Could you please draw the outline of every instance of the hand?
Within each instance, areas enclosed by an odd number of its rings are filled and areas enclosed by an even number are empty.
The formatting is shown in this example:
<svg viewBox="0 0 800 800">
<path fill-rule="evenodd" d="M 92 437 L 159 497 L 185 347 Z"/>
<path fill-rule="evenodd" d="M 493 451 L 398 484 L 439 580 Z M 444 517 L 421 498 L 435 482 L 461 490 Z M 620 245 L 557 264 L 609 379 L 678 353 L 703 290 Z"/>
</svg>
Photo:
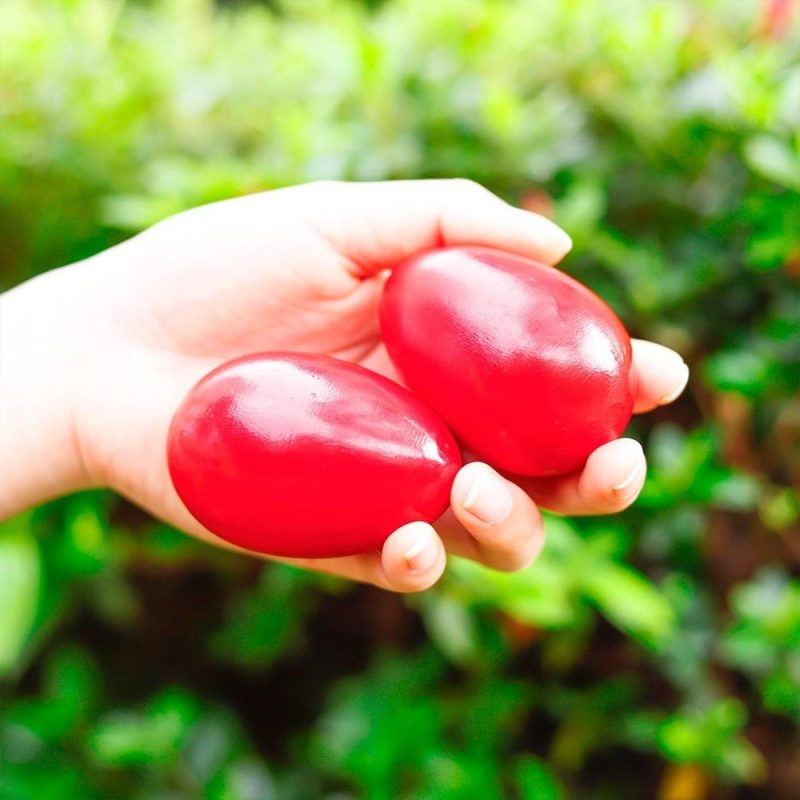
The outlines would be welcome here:
<svg viewBox="0 0 800 800">
<path fill-rule="evenodd" d="M 26 414 L 50 433 L 47 442 L 60 453 L 36 479 L 16 476 L 18 502 L 37 502 L 42 496 L 92 485 L 109 486 L 165 520 L 209 542 L 229 546 L 194 520 L 176 495 L 166 470 L 165 437 L 173 413 L 192 384 L 220 362 L 245 353 L 277 349 L 324 353 L 356 362 L 397 379 L 380 339 L 377 309 L 387 267 L 416 252 L 443 244 L 482 244 L 554 264 L 571 248 L 569 238 L 549 220 L 508 205 L 473 182 L 452 180 L 362 184 L 318 183 L 253 195 L 198 208 L 168 219 L 122 245 L 80 264 L 44 276 L 4 296 L 10 331 L 31 324 L 58 334 L 37 346 L 54 354 L 44 363 L 50 381 L 21 412 L 6 402 L 6 420 Z M 543 545 L 543 528 L 537 505 L 570 514 L 610 513 L 630 505 L 641 490 L 647 466 L 639 444 L 624 438 L 597 449 L 580 473 L 513 485 L 483 463 L 469 463 L 459 472 L 452 489 L 452 508 L 434 528 L 422 522 L 408 524 L 388 537 L 381 553 L 292 563 L 401 591 L 424 590 L 441 576 L 448 551 L 500 569 L 519 569 L 530 563 Z M 674 400 L 686 384 L 689 372 L 679 355 L 651 342 L 634 342 L 634 365 L 640 386 L 635 409 L 640 412 Z M 20 371 L 20 360 L 13 352 L 8 361 Z M 39 461 L 48 449 L 40 446 Z"/>
</svg>

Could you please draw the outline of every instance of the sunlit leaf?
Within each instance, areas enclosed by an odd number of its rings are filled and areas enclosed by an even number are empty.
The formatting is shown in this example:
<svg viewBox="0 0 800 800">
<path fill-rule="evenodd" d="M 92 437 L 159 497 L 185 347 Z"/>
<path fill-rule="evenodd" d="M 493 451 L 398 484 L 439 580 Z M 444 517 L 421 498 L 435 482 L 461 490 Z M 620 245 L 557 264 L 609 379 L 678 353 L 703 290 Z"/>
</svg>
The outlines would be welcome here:
<svg viewBox="0 0 800 800">
<path fill-rule="evenodd" d="M 745 159 L 752 169 L 764 177 L 785 187 L 800 191 L 800 153 L 793 151 L 790 145 L 786 142 L 774 137 L 763 135 L 751 138 L 746 143 L 744 149 Z"/>
<path fill-rule="evenodd" d="M 33 535 L 28 526 L 26 517 L 19 517 L 4 524 L 0 530 L 0 608 L 2 612 L 2 623 L 0 627 L 0 678 L 10 672 L 18 663 L 35 620 L 39 595 L 41 574 L 39 552 Z"/>
<path fill-rule="evenodd" d="M 666 599 L 652 583 L 628 567 L 607 564 L 593 570 L 584 580 L 584 591 L 608 619 L 619 627 L 649 644 L 655 645 L 662 641 L 673 631 L 676 621 L 674 612 Z"/>
</svg>

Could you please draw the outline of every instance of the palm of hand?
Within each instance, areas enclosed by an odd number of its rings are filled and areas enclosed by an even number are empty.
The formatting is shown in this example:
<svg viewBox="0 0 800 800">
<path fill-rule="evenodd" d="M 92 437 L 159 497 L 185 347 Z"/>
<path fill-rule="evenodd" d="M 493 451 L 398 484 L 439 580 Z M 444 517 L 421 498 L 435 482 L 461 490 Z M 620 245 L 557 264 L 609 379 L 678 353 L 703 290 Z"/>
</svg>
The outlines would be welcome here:
<svg viewBox="0 0 800 800">
<path fill-rule="evenodd" d="M 104 265 L 104 289 L 112 330 L 102 366 L 91 371 L 116 384 L 110 392 L 91 386 L 81 427 L 89 430 L 87 462 L 98 483 L 109 483 L 157 514 L 205 535 L 179 504 L 165 473 L 164 442 L 172 413 L 193 383 L 221 362 L 246 353 L 281 350 L 321 353 L 360 363 L 373 361 L 380 344 L 377 315 L 382 280 L 380 276 L 358 277 L 352 264 L 277 196 L 294 194 L 288 190 L 198 208 L 163 222 L 118 249 L 116 263 Z M 117 420 L 126 418 L 131 424 L 120 431 Z"/>
</svg>

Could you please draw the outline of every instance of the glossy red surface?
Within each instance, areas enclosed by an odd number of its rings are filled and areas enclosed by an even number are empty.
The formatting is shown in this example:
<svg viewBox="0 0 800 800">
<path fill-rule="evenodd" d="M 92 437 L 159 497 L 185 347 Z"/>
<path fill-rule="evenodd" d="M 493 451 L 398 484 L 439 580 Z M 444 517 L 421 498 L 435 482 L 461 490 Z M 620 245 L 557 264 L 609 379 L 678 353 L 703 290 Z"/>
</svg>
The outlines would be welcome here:
<svg viewBox="0 0 800 800">
<path fill-rule="evenodd" d="M 395 383 L 361 367 L 329 357 L 289 353 L 265 353 L 228 362 L 204 377 L 190 392 L 173 419 L 168 438 L 168 465 L 175 488 L 190 512 L 211 531 L 237 545 L 267 554 L 291 557 L 329 557 L 353 554 L 379 548 L 394 529 L 413 520 L 434 521 L 448 507 L 450 486 L 461 463 L 459 448 L 442 421 L 418 399 Z"/>
<path fill-rule="evenodd" d="M 619 436 L 629 422 L 633 405 L 630 340 L 620 321 L 602 300 L 585 287 L 557 269 L 499 251 L 466 247 L 438 249 L 412 258 L 396 267 L 386 286 L 381 308 L 382 334 L 390 356 L 409 388 L 438 412 L 469 451 L 500 469 L 521 475 L 540 476 L 565 473 L 580 467 L 594 448 Z"/>
</svg>

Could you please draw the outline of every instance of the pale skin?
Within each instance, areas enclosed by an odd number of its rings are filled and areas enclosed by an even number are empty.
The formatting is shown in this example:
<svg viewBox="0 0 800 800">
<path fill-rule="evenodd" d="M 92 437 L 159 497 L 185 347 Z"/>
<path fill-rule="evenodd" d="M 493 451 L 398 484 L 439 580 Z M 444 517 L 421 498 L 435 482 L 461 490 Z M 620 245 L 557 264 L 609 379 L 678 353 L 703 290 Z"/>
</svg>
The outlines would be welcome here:
<svg viewBox="0 0 800 800">
<path fill-rule="evenodd" d="M 209 543 L 229 546 L 193 519 L 171 486 L 165 459 L 166 434 L 173 413 L 188 390 L 205 373 L 227 359 L 247 353 L 279 349 L 323 353 L 355 362 L 397 379 L 381 342 L 377 311 L 385 271 L 404 257 L 439 245 L 475 244 L 491 246 L 555 265 L 572 247 L 567 235 L 546 218 L 512 207 L 476 184 L 460 179 L 363 184 L 315 183 L 215 203 L 173 216 L 123 244 L 78 264 L 51 271 L 2 295 L 0 308 L 0 519 L 56 496 L 91 487 L 109 487 L 161 518 Z M 620 439 L 596 449 L 581 471 L 563 477 L 512 483 L 484 463 L 470 462 L 458 473 L 451 491 L 451 509 L 433 526 L 416 521 L 393 532 L 379 551 L 337 559 L 293 561 L 300 566 L 403 592 L 424 590 L 435 583 L 445 569 L 447 552 L 473 559 L 499 570 L 517 570 L 530 564 L 544 545 L 544 531 L 539 507 L 567 514 L 605 514 L 622 510 L 637 498 L 647 469 L 641 446 L 632 439 Z M 634 366 L 639 384 L 635 411 L 642 413 L 675 400 L 687 384 L 688 369 L 678 354 L 653 342 L 634 341 Z"/>
</svg>

